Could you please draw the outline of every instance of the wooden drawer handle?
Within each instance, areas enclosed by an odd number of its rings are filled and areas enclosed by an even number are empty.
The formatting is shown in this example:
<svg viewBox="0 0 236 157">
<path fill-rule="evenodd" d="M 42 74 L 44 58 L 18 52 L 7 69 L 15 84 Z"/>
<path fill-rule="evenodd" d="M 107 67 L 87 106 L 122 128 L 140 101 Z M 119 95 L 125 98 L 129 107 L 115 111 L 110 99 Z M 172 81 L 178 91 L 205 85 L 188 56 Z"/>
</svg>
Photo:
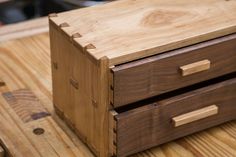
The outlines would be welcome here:
<svg viewBox="0 0 236 157">
<path fill-rule="evenodd" d="M 210 69 L 210 61 L 208 60 L 203 60 L 201 61 L 200 61 L 186 65 L 180 67 L 181 72 L 182 76 L 185 76 L 193 74 L 199 72 L 204 71 Z"/>
<path fill-rule="evenodd" d="M 181 115 L 173 118 L 172 119 L 173 122 L 175 127 L 176 127 L 186 124 L 196 121 L 201 119 L 206 118 L 210 116 L 218 114 L 218 107 L 215 105 L 210 105 L 212 106 L 205 107 L 198 110 L 197 110 L 184 114 Z"/>
</svg>

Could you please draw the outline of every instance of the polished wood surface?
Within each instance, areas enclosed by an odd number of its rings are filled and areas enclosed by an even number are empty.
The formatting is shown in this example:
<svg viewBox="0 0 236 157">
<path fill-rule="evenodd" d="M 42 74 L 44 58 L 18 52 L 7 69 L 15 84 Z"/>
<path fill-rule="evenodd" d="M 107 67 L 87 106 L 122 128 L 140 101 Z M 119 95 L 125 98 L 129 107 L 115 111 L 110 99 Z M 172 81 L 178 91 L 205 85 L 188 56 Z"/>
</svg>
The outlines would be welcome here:
<svg viewBox="0 0 236 157">
<path fill-rule="evenodd" d="M 44 119 L 33 121 L 33 123 L 23 124 L 22 123 L 17 115 L 1 95 L 0 98 L 0 138 L 6 145 L 11 153 L 15 155 L 14 157 L 50 156 L 71 157 L 83 156 L 84 157 L 93 157 L 92 153 L 84 145 L 70 130 L 62 121 L 55 116 L 52 101 L 52 89 L 49 41 L 48 34 L 42 34 L 34 36 L 6 42 L 0 44 L 0 80 L 5 82 L 7 86 L 0 86 L 1 92 L 13 91 L 26 88 L 32 91 L 39 99 L 42 104 L 53 116 Z M 185 156 L 192 157 L 206 156 L 213 157 L 232 156 L 236 156 L 236 122 L 231 122 L 187 137 L 153 148 L 132 156 L 133 157 L 181 157 Z M 33 129 L 38 126 L 45 129 L 47 133 L 43 136 L 38 136 L 32 135 Z"/>
<path fill-rule="evenodd" d="M 135 102 L 171 91 L 191 85 L 223 75 L 229 73 L 236 71 L 236 63 L 235 65 L 236 57 L 236 34 L 226 36 L 222 37 L 190 46 L 161 54 L 149 57 L 132 62 L 126 63 L 115 67 L 111 69 L 114 73 L 114 85 L 113 89 L 114 93 L 114 107 L 118 107 Z M 182 76 L 183 74 L 179 67 L 185 66 L 184 68 L 185 74 L 188 73 L 194 72 L 199 70 L 199 65 L 201 71 L 187 76 Z M 198 61 L 204 61 L 202 67 L 202 62 L 197 63 L 197 69 L 192 67 L 192 63 L 200 62 Z M 188 65 L 186 69 L 186 65 Z"/>
<path fill-rule="evenodd" d="M 121 0 L 103 5 L 62 13 L 55 15 L 50 18 L 58 27 L 64 26 L 62 29 L 68 38 L 73 38 L 74 43 L 82 49 L 89 45 L 93 46 L 93 49 L 85 50 L 85 53 L 92 56 L 97 60 L 105 56 L 109 58 L 109 64 L 114 65 L 160 53 L 211 39 L 228 34 L 236 32 L 236 1 L 232 0 L 207 0 L 203 1 L 195 0 L 183 0 L 179 1 L 173 0 L 150 0 L 146 1 L 142 0 Z M 77 34 L 77 38 L 72 37 Z"/>
<path fill-rule="evenodd" d="M 117 120 L 116 140 L 117 146 L 117 157 L 123 157 L 144 150 L 148 148 L 162 144 L 170 141 L 196 132 L 234 119 L 236 118 L 236 94 L 235 96 L 236 88 L 236 78 L 234 78 L 229 80 L 208 86 L 191 91 L 186 93 L 161 100 L 154 100 L 143 106 L 128 110 L 129 111 L 116 111 L 119 113 L 115 117 Z M 182 126 L 175 127 L 172 122 L 173 117 L 176 117 L 187 113 L 191 113 L 187 120 L 182 119 L 182 122 L 176 119 L 176 124 Z M 204 107 L 204 111 L 198 111 Z M 209 106 L 213 104 L 217 106 Z M 236 153 L 236 148 L 233 152 Z"/>
</svg>

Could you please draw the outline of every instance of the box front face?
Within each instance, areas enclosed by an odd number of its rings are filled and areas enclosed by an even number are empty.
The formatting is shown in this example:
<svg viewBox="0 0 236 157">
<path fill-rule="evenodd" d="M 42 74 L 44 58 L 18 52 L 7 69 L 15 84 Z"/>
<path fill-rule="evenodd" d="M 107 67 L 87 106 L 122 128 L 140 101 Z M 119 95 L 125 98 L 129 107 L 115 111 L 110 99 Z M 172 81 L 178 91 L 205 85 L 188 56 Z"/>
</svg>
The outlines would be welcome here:
<svg viewBox="0 0 236 157">
<path fill-rule="evenodd" d="M 118 114 L 114 116 L 116 125 L 115 137 L 117 156 L 123 157 L 170 141 L 193 133 L 228 121 L 236 118 L 235 112 L 236 108 L 235 101 L 236 103 L 236 80 L 234 74 L 234 78 L 208 86 L 201 88 L 179 95 L 155 102 L 136 108 L 125 111 L 116 110 Z"/>
<path fill-rule="evenodd" d="M 184 48 L 151 57 L 146 58 L 120 65 L 112 69 L 114 73 L 114 106 L 117 107 L 123 106 L 127 104 L 135 102 L 148 98 L 191 85 L 236 71 L 236 34 L 227 36 Z"/>
</svg>

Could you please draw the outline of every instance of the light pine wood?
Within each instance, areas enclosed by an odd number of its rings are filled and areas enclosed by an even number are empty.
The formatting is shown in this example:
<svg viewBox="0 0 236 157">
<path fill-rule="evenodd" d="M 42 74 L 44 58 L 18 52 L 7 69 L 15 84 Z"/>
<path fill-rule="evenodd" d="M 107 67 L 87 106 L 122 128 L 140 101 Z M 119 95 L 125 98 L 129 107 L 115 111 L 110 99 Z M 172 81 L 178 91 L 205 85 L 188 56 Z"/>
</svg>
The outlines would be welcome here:
<svg viewBox="0 0 236 157">
<path fill-rule="evenodd" d="M 218 107 L 215 105 L 210 105 L 212 106 L 205 107 L 191 112 L 180 115 L 172 118 L 173 123 L 175 127 L 178 127 L 195 121 L 205 118 L 209 117 L 213 115 L 218 114 Z"/>
<path fill-rule="evenodd" d="M 4 157 L 5 153 L 5 152 L 2 146 L 0 144 L 0 157 Z"/>
<path fill-rule="evenodd" d="M 8 88 L 7 91 L 13 91 L 18 89 L 27 88 L 33 91 L 47 109 L 53 114 L 54 112 L 51 96 L 52 87 L 51 86 L 51 74 L 50 55 L 48 34 L 42 34 L 34 36 L 2 43 L 0 45 L 0 79 L 5 82 Z M 29 157 L 41 155 L 42 156 L 50 156 L 51 152 L 55 152 L 56 156 L 63 156 L 73 157 L 73 155 L 65 153 L 66 151 L 73 152 L 78 156 L 89 157 L 95 157 L 88 149 L 62 121 L 55 116 L 54 118 L 48 118 L 42 121 L 36 121 L 30 125 L 33 126 L 41 126 L 47 128 L 48 134 L 43 139 L 27 135 L 32 133 L 32 128 L 28 125 L 23 125 L 18 122 L 18 117 L 5 101 L 1 95 L 0 98 L 0 104 L 5 104 L 0 106 L 0 122 L 5 127 L 0 127 L 0 139 L 5 139 L 4 143 L 8 146 L 9 151 L 20 157 Z M 229 156 L 236 157 L 236 137 L 236 122 L 234 121 L 217 127 L 189 136 L 180 139 L 139 153 L 131 156 L 134 157 L 148 157 L 152 156 L 163 157 L 181 157 L 185 156 L 189 157 L 204 156 L 220 157 L 225 156 Z M 33 154 L 34 150 L 42 152 Z M 1 92 L 7 92 L 1 88 Z M 4 108 L 4 106 L 10 109 L 9 110 Z M 36 146 L 33 149 L 32 145 Z"/>
<path fill-rule="evenodd" d="M 43 34 L 37 36 L 6 42 L 0 44 L 0 77 L 3 82 L 5 82 L 5 86 L 0 86 L 0 140 L 9 151 L 12 157 L 40 157 L 42 156 L 59 157 L 63 156 L 74 157 L 80 156 L 93 157 L 92 153 L 88 149 L 70 130 L 54 113 L 54 110 L 52 105 L 51 84 L 51 76 L 49 43 L 48 34 Z M 8 103 L 2 94 L 7 92 L 11 93 L 20 89 L 27 89 L 33 92 L 39 100 L 44 108 L 51 113 L 51 115 L 41 119 L 25 122 L 19 116 L 19 114 L 23 116 L 23 114 L 28 115 L 27 111 L 30 107 L 32 111 L 36 111 L 39 105 L 29 105 L 31 104 L 31 99 L 22 100 L 22 106 L 29 104 L 27 108 L 21 108 L 22 112 L 21 114 Z M 37 128 L 43 128 L 46 132 L 42 135 L 34 135 L 33 130 Z"/>
<path fill-rule="evenodd" d="M 41 18 L 35 19 L 23 22 L 12 24 L 11 24 L 4 26 L 0 27 L 0 42 L 24 37 L 38 34 L 46 32 L 48 32 L 48 19 L 47 17 L 43 17 Z"/>
<path fill-rule="evenodd" d="M 200 61 L 186 65 L 180 67 L 182 76 L 186 76 L 200 72 L 205 71 L 210 69 L 210 61 L 208 60 L 203 60 L 201 61 Z"/>
<path fill-rule="evenodd" d="M 61 112 L 61 117 L 65 119 L 70 126 L 72 128 L 97 156 L 108 156 L 109 144 L 109 139 L 108 135 L 109 131 L 108 126 L 109 93 L 109 75 L 108 60 L 105 56 L 97 61 L 85 54 L 69 40 L 66 38 L 56 26 L 50 23 L 50 37 L 51 47 L 52 65 L 57 65 L 52 67 L 53 91 L 53 102 L 58 111 Z M 87 45 L 85 49 L 92 49 L 93 45 Z M 64 24 L 60 27 L 67 28 L 66 24 Z"/>
<path fill-rule="evenodd" d="M 87 54 L 92 56 L 97 60 L 105 56 L 110 60 L 109 64 L 114 65 L 141 58 L 193 44 L 236 32 L 236 1 L 232 0 L 207 0 L 203 1 L 195 0 L 183 0 L 179 1 L 173 0 L 150 0 L 146 1 L 142 0 L 120 0 L 120 1 L 108 3 L 108 4 L 62 13 L 52 17 L 51 20 L 58 26 L 64 23 L 68 27 L 64 27 L 63 30 L 68 38 L 77 33 L 81 36 L 75 39 L 75 42 L 78 47 L 85 47 L 92 44 L 94 48 L 86 51 Z"/>
</svg>

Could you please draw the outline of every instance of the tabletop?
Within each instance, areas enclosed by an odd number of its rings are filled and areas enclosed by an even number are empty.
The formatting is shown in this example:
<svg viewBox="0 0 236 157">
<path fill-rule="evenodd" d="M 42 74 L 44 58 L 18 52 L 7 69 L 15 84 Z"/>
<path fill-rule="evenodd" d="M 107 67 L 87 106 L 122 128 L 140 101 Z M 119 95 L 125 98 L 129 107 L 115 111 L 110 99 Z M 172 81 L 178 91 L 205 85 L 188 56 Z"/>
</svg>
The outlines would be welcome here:
<svg viewBox="0 0 236 157">
<path fill-rule="evenodd" d="M 93 157 L 93 154 L 88 149 L 54 112 L 52 101 L 52 89 L 50 57 L 50 46 L 48 32 L 44 33 L 36 34 L 30 36 L 10 40 L 0 43 L 0 131 L 0 143 L 9 155 L 15 157 L 36 157 L 40 156 L 45 157 L 76 157 L 80 156 L 87 157 Z M 207 156 L 211 157 L 236 156 L 236 121 L 233 121 L 180 139 L 171 142 L 145 151 L 132 156 L 134 157 L 198 157 Z"/>
</svg>

